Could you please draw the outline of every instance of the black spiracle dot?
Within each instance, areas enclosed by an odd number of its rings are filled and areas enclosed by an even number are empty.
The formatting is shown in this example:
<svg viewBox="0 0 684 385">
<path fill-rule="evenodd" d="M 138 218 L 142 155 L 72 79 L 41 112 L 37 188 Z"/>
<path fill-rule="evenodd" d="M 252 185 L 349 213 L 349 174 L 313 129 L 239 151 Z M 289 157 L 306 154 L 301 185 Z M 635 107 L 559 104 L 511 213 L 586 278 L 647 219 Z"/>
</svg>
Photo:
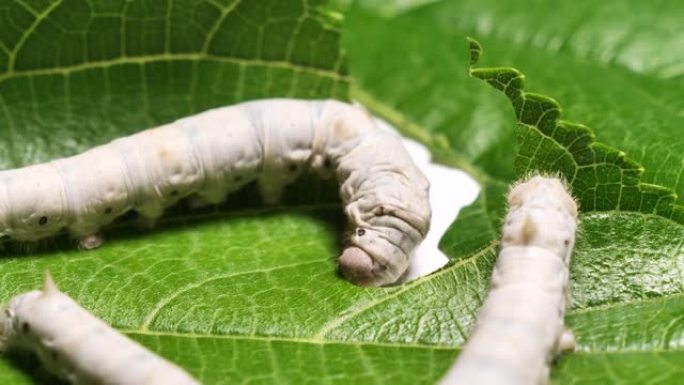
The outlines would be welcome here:
<svg viewBox="0 0 684 385">
<path fill-rule="evenodd" d="M 293 173 L 297 171 L 297 165 L 295 164 L 290 164 L 289 169 L 289 171 Z"/>
<path fill-rule="evenodd" d="M 22 332 L 26 334 L 29 333 L 31 328 L 28 322 L 24 322 L 21 324 L 21 328 Z"/>
<path fill-rule="evenodd" d="M 324 163 L 323 161 L 323 166 L 326 168 L 331 168 L 332 166 L 332 162 L 330 158 L 325 158 Z"/>
<path fill-rule="evenodd" d="M 112 213 L 113 209 L 111 207 L 107 207 L 104 211 L 105 214 L 107 215 Z"/>
<path fill-rule="evenodd" d="M 564 245 L 568 246 L 570 244 L 570 240 L 569 239 L 565 239 L 564 241 Z"/>
<path fill-rule="evenodd" d="M 366 232 L 366 230 L 361 228 L 358 228 L 356 232 L 358 236 L 364 236 Z"/>
<path fill-rule="evenodd" d="M 39 225 L 46 225 L 48 221 L 48 220 L 47 216 L 44 216 L 40 217 L 39 221 Z"/>
</svg>

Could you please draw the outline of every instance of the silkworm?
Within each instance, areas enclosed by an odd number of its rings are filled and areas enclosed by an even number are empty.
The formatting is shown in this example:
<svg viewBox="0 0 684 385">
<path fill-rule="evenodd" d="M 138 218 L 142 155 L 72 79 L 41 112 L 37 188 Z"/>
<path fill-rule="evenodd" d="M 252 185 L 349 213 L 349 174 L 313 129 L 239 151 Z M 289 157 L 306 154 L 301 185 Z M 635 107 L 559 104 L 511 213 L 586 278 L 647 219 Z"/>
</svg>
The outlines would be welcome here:
<svg viewBox="0 0 684 385">
<path fill-rule="evenodd" d="M 503 228 L 500 252 L 491 279 L 489 292 L 481 308 L 473 333 L 454 365 L 442 380 L 441 384 L 524 385 L 547 384 L 551 362 L 557 353 L 574 349 L 574 338 L 571 332 L 564 327 L 564 315 L 568 292 L 568 265 L 574 244 L 577 225 L 577 205 L 558 178 L 535 176 L 514 186 L 508 196 L 509 208 Z"/>
<path fill-rule="evenodd" d="M 130 385 L 200 385 L 197 381 L 179 367 L 155 354 L 125 336 L 94 316 L 57 288 L 49 274 L 46 273 L 43 291 L 36 290 L 21 294 L 11 299 L 8 305 L 0 316 L 0 347 L 9 351 L 18 349 L 33 351 L 49 373 L 73 384 Z"/>
<path fill-rule="evenodd" d="M 293 181 L 307 168 L 323 175 L 336 175 L 350 230 L 346 247 L 338 261 L 342 274 L 358 285 L 378 286 L 395 282 L 406 270 L 411 253 L 427 234 L 431 215 L 428 196 L 429 182 L 413 163 L 397 136 L 377 129 L 371 117 L 362 109 L 339 101 L 307 101 L 288 99 L 268 99 L 214 109 L 113 141 L 74 156 L 17 169 L 0 171 L 0 234 L 17 240 L 33 241 L 50 236 L 65 228 L 78 239 L 83 248 L 92 249 L 102 244 L 99 229 L 128 210 L 133 210 L 151 221 L 161 216 L 165 208 L 192 194 L 205 203 L 220 203 L 229 193 L 256 179 L 265 203 L 277 203 L 284 185 Z"/>
</svg>

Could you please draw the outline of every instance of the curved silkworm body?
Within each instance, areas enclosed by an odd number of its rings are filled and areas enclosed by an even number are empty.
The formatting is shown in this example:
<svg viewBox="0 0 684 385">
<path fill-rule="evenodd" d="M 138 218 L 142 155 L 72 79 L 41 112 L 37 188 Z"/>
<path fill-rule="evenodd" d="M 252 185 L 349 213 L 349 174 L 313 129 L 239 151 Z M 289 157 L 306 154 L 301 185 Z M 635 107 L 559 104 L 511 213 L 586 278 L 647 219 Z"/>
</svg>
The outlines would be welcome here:
<svg viewBox="0 0 684 385">
<path fill-rule="evenodd" d="M 566 305 L 568 289 L 568 266 L 575 239 L 577 223 L 577 205 L 559 179 L 535 176 L 514 186 L 508 196 L 509 211 L 505 219 L 500 253 L 491 278 L 489 293 L 482 306 L 473 333 L 454 365 L 442 380 L 440 384 L 526 385 L 548 384 L 550 363 L 559 351 L 574 350 L 574 339 L 572 333 L 564 327 L 563 319 Z"/>
<path fill-rule="evenodd" d="M 341 194 L 351 231 L 339 262 L 342 273 L 353 282 L 363 285 L 383 285 L 396 281 L 407 268 L 409 256 L 428 231 L 430 216 L 427 180 L 414 164 L 396 135 L 380 131 L 366 112 L 351 105 L 335 101 L 306 101 L 286 99 L 273 99 L 250 102 L 211 110 L 133 135 L 118 139 L 75 156 L 13 170 L 0 171 L 0 234 L 19 240 L 35 240 L 49 236 L 67 227 L 86 249 L 100 246 L 99 228 L 131 209 L 150 219 L 158 218 L 166 208 L 184 197 L 195 194 L 204 202 L 219 203 L 229 193 L 256 179 L 266 203 L 277 202 L 284 186 L 294 180 L 307 168 L 324 175 L 335 174 L 341 186 Z"/>
<path fill-rule="evenodd" d="M 5 350 L 21 349 L 34 352 L 48 372 L 61 379 L 66 380 L 73 384 L 126 385 L 200 385 L 197 381 L 179 367 L 155 354 L 128 338 L 88 312 L 69 297 L 57 289 L 50 276 L 46 274 L 44 289 L 21 294 L 13 298 L 0 316 L 0 346 Z"/>
</svg>

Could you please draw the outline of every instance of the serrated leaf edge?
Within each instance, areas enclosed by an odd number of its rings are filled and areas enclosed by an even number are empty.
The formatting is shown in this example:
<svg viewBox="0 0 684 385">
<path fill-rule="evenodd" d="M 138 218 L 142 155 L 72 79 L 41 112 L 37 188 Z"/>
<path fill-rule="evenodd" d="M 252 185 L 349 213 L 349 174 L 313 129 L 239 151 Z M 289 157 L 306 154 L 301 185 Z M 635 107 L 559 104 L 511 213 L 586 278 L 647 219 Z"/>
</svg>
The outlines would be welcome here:
<svg viewBox="0 0 684 385">
<path fill-rule="evenodd" d="M 473 38 L 467 38 L 470 55 L 469 75 L 484 81 L 506 95 L 511 102 L 515 113 L 518 127 L 535 130 L 544 137 L 550 139 L 563 148 L 578 166 L 584 164 L 577 154 L 583 151 L 593 154 L 595 158 L 604 159 L 601 163 L 617 167 L 621 172 L 635 177 L 634 184 L 626 187 L 637 187 L 641 201 L 638 207 L 624 208 L 619 200 L 616 207 L 598 207 L 581 203 L 582 211 L 630 211 L 657 215 L 673 221 L 679 224 L 684 224 L 684 206 L 676 204 L 677 194 L 673 189 L 658 185 L 643 182 L 641 178 L 645 169 L 641 164 L 627 157 L 625 152 L 595 140 L 596 137 L 592 129 L 581 124 L 560 119 L 562 109 L 559 103 L 549 96 L 525 91 L 525 75 L 517 69 L 510 67 L 494 67 L 474 68 L 483 53 L 481 45 Z M 576 184 L 576 175 L 569 175 L 561 170 L 535 170 L 535 165 L 531 164 L 529 169 L 522 171 L 516 170 L 519 175 L 535 171 L 551 171 L 560 172 L 572 187 L 575 194 L 581 192 Z M 559 128 L 575 135 L 580 145 L 572 151 L 558 136 Z"/>
</svg>

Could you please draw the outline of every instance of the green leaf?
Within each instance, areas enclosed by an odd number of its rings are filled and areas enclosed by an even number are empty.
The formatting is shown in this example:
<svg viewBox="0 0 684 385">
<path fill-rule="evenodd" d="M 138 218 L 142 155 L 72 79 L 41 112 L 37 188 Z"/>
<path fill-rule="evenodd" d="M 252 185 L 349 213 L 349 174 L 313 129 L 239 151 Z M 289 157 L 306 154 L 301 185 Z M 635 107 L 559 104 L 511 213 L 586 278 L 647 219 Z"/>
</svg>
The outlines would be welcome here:
<svg viewBox="0 0 684 385">
<path fill-rule="evenodd" d="M 347 82 L 344 56 L 339 53 L 339 27 L 337 22 L 318 10 L 319 1 L 267 1 L 260 3 L 233 1 L 205 1 L 183 0 L 171 2 L 110 0 L 102 1 L 73 0 L 36 2 L 4 0 L 0 3 L 0 59 L 0 119 L 3 134 L 0 146 L 0 167 L 9 168 L 75 153 L 117 137 L 214 107 L 265 97 L 336 98 L 347 99 Z"/>
<path fill-rule="evenodd" d="M 350 54 L 352 74 L 359 82 L 355 94 L 371 109 L 411 132 L 424 131 L 418 138 L 429 144 L 444 163 L 469 166 L 484 188 L 476 203 L 465 209 L 442 240 L 440 247 L 452 257 L 450 270 L 483 250 L 496 249 L 505 187 L 513 178 L 535 171 L 560 173 L 570 181 L 581 206 L 581 228 L 571 269 L 573 301 L 566 320 L 577 336 L 578 352 L 561 358 L 552 373 L 555 384 L 655 383 L 666 384 L 680 382 L 684 331 L 682 316 L 684 216 L 682 206 L 681 98 L 672 98 L 683 90 L 680 42 L 683 34 L 676 21 L 682 10 L 678 3 L 654 5 L 630 0 L 619 5 L 583 1 L 563 4 L 532 1 L 522 7 L 514 1 L 442 1 L 387 19 L 359 9 L 350 11 L 344 40 Z M 484 58 L 495 65 L 514 64 L 523 68 L 533 89 L 560 99 L 560 104 L 546 95 L 525 92 L 522 72 L 507 67 L 472 69 L 472 75 L 488 82 L 498 90 L 494 93 L 473 83 L 466 74 L 479 58 L 478 45 L 465 46 L 465 36 L 475 36 L 486 49 Z M 567 109 L 563 115 L 587 125 L 560 120 L 561 104 Z M 378 46 L 403 48 L 391 51 L 377 50 Z M 618 40 L 609 40 L 618 31 L 624 31 Z M 489 274 L 482 270 L 481 280 Z"/>
<path fill-rule="evenodd" d="M 517 175 L 524 175 L 531 172 L 540 173 L 560 173 L 573 188 L 573 192 L 584 212 L 599 211 L 636 211 L 648 214 L 657 214 L 681 224 L 684 223 L 684 207 L 675 203 L 677 196 L 674 192 L 666 188 L 641 182 L 643 168 L 635 162 L 625 157 L 625 153 L 594 141 L 594 135 L 591 129 L 576 123 L 560 121 L 560 104 L 547 96 L 524 92 L 524 76 L 517 70 L 510 68 L 471 68 L 470 75 L 485 81 L 506 95 L 513 105 L 518 123 L 518 152 L 514 165 Z M 480 44 L 471 39 L 469 43 L 471 54 L 471 66 L 476 64 L 481 53 Z"/>
<path fill-rule="evenodd" d="M 329 8 L 341 11 L 348 10 L 351 6 L 362 7 L 384 16 L 392 16 L 405 11 L 435 1 L 433 0 L 367 0 L 363 1 L 345 0 L 331 0 L 329 3 Z"/>
<path fill-rule="evenodd" d="M 417 322 L 426 310 L 448 297 L 450 291 L 398 319 L 404 296 L 423 297 L 434 288 L 429 284 L 375 290 L 358 288 L 337 276 L 335 260 L 340 249 L 343 219 L 335 186 L 305 182 L 288 190 L 288 208 L 263 208 L 252 187 L 230 198 L 226 207 L 195 212 L 179 208 L 169 213 L 154 231 L 141 232 L 130 217 L 105 230 L 106 242 L 100 249 L 84 253 L 65 237 L 35 245 L 6 244 L 0 264 L 3 273 L 0 288 L 2 302 L 21 292 L 39 287 L 43 270 L 51 271 L 61 289 L 104 320 L 190 371 L 206 384 L 259 383 L 430 383 L 444 371 L 455 351 L 449 346 L 416 343 L 410 336 L 436 340 L 434 329 L 421 330 Z M 217 1 L 99 1 L 71 0 L 44 2 L 0 1 L 0 63 L 0 165 L 14 167 L 69 155 L 120 136 L 216 106 L 262 97 L 347 98 L 348 81 L 344 58 L 339 49 L 339 23 L 318 8 L 318 1 L 221 2 Z M 6 384 L 43 383 L 32 362 L 3 358 L 0 362 L 0 382 Z M 387 329 L 350 326 L 367 323 L 364 317 L 383 317 Z M 407 328 L 406 334 L 389 332 L 395 328 Z M 445 274 L 442 285 L 452 285 Z M 459 335 L 452 326 L 447 332 Z"/>
<path fill-rule="evenodd" d="M 433 280 L 400 288 L 374 289 L 359 288 L 336 276 L 334 260 L 339 244 L 341 213 L 338 206 L 317 204 L 289 208 L 283 211 L 259 209 L 235 211 L 229 214 L 192 217 L 172 221 L 151 233 L 140 235 L 128 223 L 108 231 L 108 243 L 100 249 L 85 253 L 60 245 L 38 255 L 7 257 L 2 260 L 4 275 L 1 289 L 4 297 L 40 286 L 40 272 L 48 268 L 63 290 L 84 306 L 130 336 L 183 366 L 206 384 L 226 384 L 249 380 L 264 383 L 430 383 L 444 371 L 454 353 L 451 347 L 417 342 L 440 340 L 435 330 L 421 328 L 425 314 L 459 290 L 451 274 Z M 0 373 L 3 383 L 31 383 L 6 362 Z M 435 297 L 410 309 L 404 309 L 405 298 L 424 298 L 429 295 Z M 454 323 L 442 332 L 461 337 Z M 475 275 L 477 264 L 471 263 L 463 276 Z M 451 318 L 446 310 L 434 316 Z M 436 295 L 436 285 L 443 286 Z"/>
<path fill-rule="evenodd" d="M 344 228 L 334 186 L 305 182 L 290 188 L 284 209 L 263 208 L 252 188 L 230 197 L 226 206 L 202 211 L 172 210 L 155 230 L 141 233 L 129 217 L 106 229 L 107 240 L 102 249 L 81 253 L 66 237 L 33 245 L 8 244 L 1 259 L 1 299 L 39 286 L 43 269 L 50 269 L 62 290 L 128 335 L 183 366 L 206 384 L 250 383 L 431 384 L 443 374 L 466 339 L 483 296 L 496 254 L 502 192 L 515 176 L 515 116 L 502 95 L 468 77 L 469 58 L 464 35 L 482 36 L 460 26 L 479 12 L 494 12 L 497 24 L 518 28 L 517 19 L 543 19 L 548 28 L 563 25 L 562 18 L 549 18 L 536 3 L 522 9 L 511 2 L 487 4 L 442 2 L 404 12 L 391 21 L 352 10 L 346 25 L 345 48 L 351 55 L 353 76 L 364 89 L 354 95 L 431 146 L 434 155 L 445 163 L 465 166 L 485 184 L 484 192 L 442 241 L 453 258 L 449 266 L 428 277 L 400 287 L 368 289 L 353 286 L 335 275 L 335 262 Z M 113 138 L 212 107 L 260 97 L 346 97 L 349 83 L 344 56 L 339 52 L 339 21 L 319 9 L 320 1 L 101 1 L 71 0 L 36 2 L 1 0 L 0 5 L 0 167 L 14 167 L 71 154 Z M 663 216 L 634 209 L 585 212 L 573 270 L 575 298 L 568 321 L 577 331 L 580 352 L 561 360 L 554 373 L 560 383 L 607 383 L 619 378 L 638 384 L 645 378 L 675 383 L 681 354 L 681 251 L 682 227 Z M 483 40 L 490 59 L 515 58 L 529 74 L 543 74 L 551 90 L 574 90 L 561 84 L 549 61 L 572 69 L 581 64 L 586 74 L 607 64 L 573 60 L 494 36 Z M 678 61 L 658 58 L 659 51 L 675 56 L 674 38 L 652 46 L 652 57 L 635 67 L 648 69 L 636 84 L 668 96 L 676 96 L 677 86 L 657 79 L 676 79 Z M 637 159 L 646 167 L 638 186 L 655 182 L 679 192 L 672 173 L 657 170 L 669 158 L 650 149 L 669 148 L 668 137 L 657 136 L 651 141 L 640 137 Z M 0 382 L 10 384 L 43 383 L 29 362 L 4 358 L 0 362 Z M 564 149 L 547 139 L 525 167 L 534 168 Z M 592 126 L 628 133 L 630 119 L 616 119 L 616 126 L 576 119 Z M 613 105 L 606 103 L 586 104 L 587 115 L 599 120 Z M 622 20 L 589 2 L 576 8 L 603 11 L 609 20 Z M 671 31 L 674 22 L 654 23 L 654 31 Z M 562 104 L 588 95 L 581 87 Z M 657 13 L 644 4 L 632 3 L 642 14 Z M 672 20 L 676 13 L 662 6 L 662 20 Z M 662 102 L 671 112 L 682 106 L 669 99 Z M 590 84 L 612 78 L 586 75 Z M 626 100 L 638 93 L 617 93 Z"/>
<path fill-rule="evenodd" d="M 99 249 L 83 253 L 67 236 L 34 244 L 6 243 L 0 259 L 2 302 L 21 292 L 39 287 L 44 269 L 51 271 L 61 289 L 103 320 L 180 365 L 206 384 L 258 383 L 363 384 L 373 383 L 434 384 L 452 361 L 457 345 L 463 342 L 487 282 L 482 273 L 490 270 L 496 249 L 488 247 L 433 276 L 401 287 L 374 289 L 359 288 L 337 276 L 335 260 L 342 244 L 343 218 L 335 186 L 304 181 L 287 190 L 287 207 L 263 208 L 253 186 L 231 197 L 224 207 L 195 211 L 175 207 L 152 231 L 139 231 L 134 218 L 126 217 L 105 229 L 106 243 Z M 0 0 L 0 49 L 6 59 L 0 78 L 0 162 L 3 167 L 15 167 L 73 154 L 108 140 L 209 108 L 260 97 L 346 97 L 349 81 L 338 42 L 340 26 L 313 1 L 227 2 L 90 2 L 74 0 L 34 4 Z M 0 358 L 0 383 L 23 384 L 47 382 L 34 360 L 17 357 Z M 112 18 L 109 30 L 100 18 Z"/>
</svg>

